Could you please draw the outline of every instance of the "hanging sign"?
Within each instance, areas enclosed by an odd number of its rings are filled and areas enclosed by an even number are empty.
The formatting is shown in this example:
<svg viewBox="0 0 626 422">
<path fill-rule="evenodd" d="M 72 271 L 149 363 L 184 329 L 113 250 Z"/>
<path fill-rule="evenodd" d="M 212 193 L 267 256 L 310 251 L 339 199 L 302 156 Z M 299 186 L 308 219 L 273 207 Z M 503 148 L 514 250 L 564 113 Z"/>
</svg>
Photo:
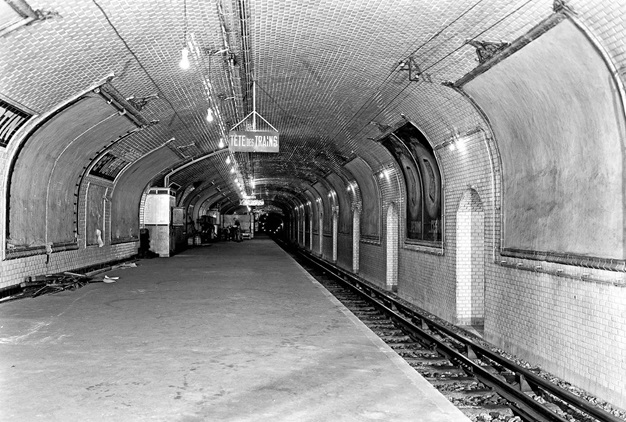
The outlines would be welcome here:
<svg viewBox="0 0 626 422">
<path fill-rule="evenodd" d="M 243 199 L 240 201 L 240 205 L 245 206 L 263 206 L 264 204 L 264 200 L 262 199 Z"/>
<path fill-rule="evenodd" d="M 279 132 L 270 130 L 260 131 L 233 130 L 229 132 L 229 150 L 233 152 L 256 152 L 279 153 Z"/>
</svg>

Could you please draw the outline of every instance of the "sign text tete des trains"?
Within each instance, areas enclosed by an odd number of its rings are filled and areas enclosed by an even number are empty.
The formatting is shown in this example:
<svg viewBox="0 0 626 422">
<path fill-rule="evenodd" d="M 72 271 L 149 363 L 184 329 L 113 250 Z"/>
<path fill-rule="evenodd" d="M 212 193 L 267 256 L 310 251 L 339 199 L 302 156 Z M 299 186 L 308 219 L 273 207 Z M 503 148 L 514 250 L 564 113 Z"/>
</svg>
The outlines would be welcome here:
<svg viewBox="0 0 626 422">
<path fill-rule="evenodd" d="M 230 145 L 237 147 L 278 147 L 278 135 L 254 135 L 248 134 L 230 134 Z"/>
</svg>

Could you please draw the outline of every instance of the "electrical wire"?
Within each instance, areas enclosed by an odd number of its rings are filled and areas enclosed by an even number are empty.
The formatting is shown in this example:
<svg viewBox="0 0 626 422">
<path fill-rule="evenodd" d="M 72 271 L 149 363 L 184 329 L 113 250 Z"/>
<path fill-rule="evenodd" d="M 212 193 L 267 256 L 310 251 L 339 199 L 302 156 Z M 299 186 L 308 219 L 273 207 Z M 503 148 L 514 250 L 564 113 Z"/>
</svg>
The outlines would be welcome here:
<svg viewBox="0 0 626 422">
<path fill-rule="evenodd" d="M 447 24 L 411 52 L 408 56 L 412 56 L 428 44 L 437 38 L 446 30 L 465 16 L 485 0 L 479 0 L 454 19 Z M 362 111 L 370 106 L 375 100 L 375 94 L 370 100 L 365 102 L 339 130 L 336 135 L 332 136 L 331 139 L 335 139 L 337 135 L 347 127 L 356 117 Z M 397 67 L 394 67 L 377 87 L 374 92 L 379 92 L 388 81 L 397 71 Z M 402 58 L 407 57 L 408 48 L 403 54 Z"/>
<path fill-rule="evenodd" d="M 500 23 L 533 1 L 534 0 L 528 0 L 517 8 L 507 15 L 503 17 L 489 27 L 480 32 L 471 38 L 471 40 L 474 40 Z M 465 47 L 465 43 L 447 54 L 441 58 L 424 69 L 423 71 L 433 68 L 437 64 L 441 62 L 464 47 Z"/>
<path fill-rule="evenodd" d="M 499 24 L 530 3 L 535 0 L 527 0 L 527 1 L 503 17 L 487 28 L 472 37 L 471 40 L 475 39 L 486 32 L 492 29 Z M 381 114 L 411 85 L 410 81 L 398 94 L 394 96 L 392 100 L 388 101 L 386 105 L 373 117 L 368 120 L 372 121 L 376 119 Z M 432 68 L 436 65 L 440 63 L 444 60 L 460 50 L 465 47 L 465 43 L 450 52 L 421 71 L 424 72 Z M 369 126 L 369 122 L 353 135 L 353 138 L 362 133 L 365 128 Z"/>
<path fill-rule="evenodd" d="M 186 47 L 188 30 L 187 10 L 187 0 L 183 0 L 183 4 L 184 24 L 184 45 L 182 46 Z"/>
<path fill-rule="evenodd" d="M 150 74 L 146 68 L 136 54 L 131 48 L 127 42 L 124 38 L 113 24 L 108 15 L 102 7 L 96 0 L 92 0 L 95 6 L 99 9 L 110 26 L 117 36 L 122 42 L 131 55 L 132 55 L 146 75 L 149 79 L 154 85 L 159 93 L 159 98 L 163 98 L 168 104 L 172 109 L 174 114 L 180 121 L 184 123 L 183 119 L 178 114 L 175 108 L 171 102 L 163 92 L 160 87 Z"/>
<path fill-rule="evenodd" d="M 270 99 L 286 116 L 294 118 L 299 120 L 306 121 L 313 121 L 317 118 L 315 117 L 303 118 L 288 112 L 286 109 L 281 106 L 279 102 L 260 85 L 258 81 L 256 81 L 256 85 L 261 91 L 267 95 Z"/>
</svg>

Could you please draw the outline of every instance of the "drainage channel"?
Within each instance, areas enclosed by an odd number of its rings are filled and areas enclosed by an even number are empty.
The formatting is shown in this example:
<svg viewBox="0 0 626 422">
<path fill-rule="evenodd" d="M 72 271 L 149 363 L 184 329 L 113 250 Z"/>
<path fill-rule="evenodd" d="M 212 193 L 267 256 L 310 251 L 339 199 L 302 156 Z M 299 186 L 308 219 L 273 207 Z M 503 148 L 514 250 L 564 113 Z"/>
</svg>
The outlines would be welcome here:
<svg viewBox="0 0 626 422">
<path fill-rule="evenodd" d="M 611 422 L 624 422 L 624 420 L 539 377 L 530 371 L 474 342 L 433 320 L 410 309 L 387 293 L 316 257 L 301 251 L 288 250 L 306 270 L 409 364 L 473 421 L 523 421 L 590 422 L 594 421 Z"/>
</svg>

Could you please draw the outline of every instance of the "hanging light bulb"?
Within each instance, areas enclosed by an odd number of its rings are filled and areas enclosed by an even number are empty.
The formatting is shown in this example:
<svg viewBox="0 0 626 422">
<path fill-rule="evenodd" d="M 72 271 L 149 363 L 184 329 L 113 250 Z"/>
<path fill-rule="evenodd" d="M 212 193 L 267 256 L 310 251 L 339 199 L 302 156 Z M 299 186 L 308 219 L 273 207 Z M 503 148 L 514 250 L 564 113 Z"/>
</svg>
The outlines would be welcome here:
<svg viewBox="0 0 626 422">
<path fill-rule="evenodd" d="M 183 47 L 182 52 L 182 57 L 180 62 L 179 65 L 181 69 L 185 70 L 189 69 L 190 65 L 189 58 L 188 59 L 189 51 L 187 47 Z"/>
<path fill-rule="evenodd" d="M 214 119 L 213 112 L 211 107 L 208 108 L 208 109 L 206 118 L 207 122 L 212 123 Z M 219 141 L 222 142 L 222 141 L 223 140 Z"/>
<path fill-rule="evenodd" d="M 230 165 L 231 161 L 230 157 L 229 155 L 226 159 L 226 164 L 229 165 Z"/>
<path fill-rule="evenodd" d="M 220 148 L 224 148 L 224 142 L 223 138 L 220 138 L 220 140 L 218 146 Z M 227 159 L 227 164 L 229 164 L 229 162 Z"/>
<path fill-rule="evenodd" d="M 235 168 L 233 167 L 232 166 L 230 172 L 233 173 L 235 173 Z"/>
</svg>

